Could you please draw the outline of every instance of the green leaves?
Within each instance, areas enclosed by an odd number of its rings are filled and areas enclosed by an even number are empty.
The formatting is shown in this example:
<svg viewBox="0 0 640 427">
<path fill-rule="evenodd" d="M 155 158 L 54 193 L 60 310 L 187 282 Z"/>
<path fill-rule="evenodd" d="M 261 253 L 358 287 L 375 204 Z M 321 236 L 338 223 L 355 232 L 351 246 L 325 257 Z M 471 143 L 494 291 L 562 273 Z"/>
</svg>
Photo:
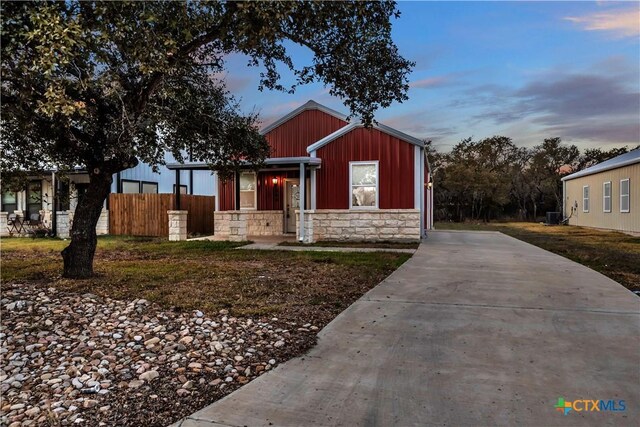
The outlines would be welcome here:
<svg viewBox="0 0 640 427">
<path fill-rule="evenodd" d="M 317 2 L 295 1 L 254 2 L 79 2 L 33 2 L 3 2 L 2 7 L 2 127 L 7 143 L 3 150 L 23 153 L 24 161 L 1 165 L 14 170 L 44 163 L 68 169 L 79 165 L 88 168 L 107 166 L 115 172 L 128 166 L 131 156 L 155 166 L 164 162 L 164 151 L 170 151 L 179 158 L 188 150 L 222 171 L 227 171 L 247 159 L 259 163 L 268 153 L 266 142 L 257 131 L 257 116 L 242 114 L 233 98 L 220 82 L 209 76 L 224 71 L 224 57 L 233 51 L 248 55 L 252 64 L 263 66 L 260 88 L 288 91 L 312 81 L 321 81 L 329 87 L 330 93 L 343 99 L 354 114 L 370 125 L 377 109 L 406 99 L 407 79 L 412 63 L 401 57 L 391 38 L 391 19 L 398 14 L 393 2 Z M 297 68 L 285 48 L 287 39 L 307 47 L 316 55 L 312 64 Z M 294 87 L 283 87 L 278 68 L 283 65 L 293 71 L 299 80 Z"/>
</svg>

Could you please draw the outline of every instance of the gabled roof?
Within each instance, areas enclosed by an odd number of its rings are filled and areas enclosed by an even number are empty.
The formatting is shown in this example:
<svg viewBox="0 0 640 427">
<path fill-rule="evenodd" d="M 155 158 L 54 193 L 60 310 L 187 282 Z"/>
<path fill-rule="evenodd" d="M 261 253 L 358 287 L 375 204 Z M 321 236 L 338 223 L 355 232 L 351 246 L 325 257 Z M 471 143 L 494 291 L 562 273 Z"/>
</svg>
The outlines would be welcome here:
<svg viewBox="0 0 640 427">
<path fill-rule="evenodd" d="M 325 137 L 319 140 L 313 144 L 307 147 L 307 152 L 311 153 L 328 144 L 338 138 L 358 128 L 364 128 L 364 124 L 360 122 L 353 122 Z M 372 124 L 372 128 L 395 137 L 401 140 L 419 147 L 424 147 L 425 145 L 424 141 L 387 126 L 380 123 Z"/>
<path fill-rule="evenodd" d="M 337 111 L 320 104 L 310 99 L 308 102 L 299 107 L 262 129 L 260 132 L 263 135 L 267 133 L 301 113 L 308 110 L 318 110 L 344 121 L 348 121 L 348 116 L 345 115 Z"/>
<path fill-rule="evenodd" d="M 348 123 L 345 126 L 307 147 L 307 152 L 310 153 L 338 138 L 354 129 L 365 127 L 362 123 L 358 121 L 348 122 L 348 116 L 314 101 L 309 99 L 309 101 L 262 129 L 260 133 L 264 135 L 274 129 L 303 112 L 310 110 L 318 110 L 344 121 Z M 424 141 L 380 123 L 372 124 L 372 128 L 393 136 L 408 143 L 421 147 L 425 146 Z"/>
<path fill-rule="evenodd" d="M 562 178 L 562 181 L 565 181 L 581 177 L 598 173 L 609 170 L 618 168 L 636 163 L 640 163 L 640 149 L 635 149 L 631 151 L 595 165 Z"/>
</svg>

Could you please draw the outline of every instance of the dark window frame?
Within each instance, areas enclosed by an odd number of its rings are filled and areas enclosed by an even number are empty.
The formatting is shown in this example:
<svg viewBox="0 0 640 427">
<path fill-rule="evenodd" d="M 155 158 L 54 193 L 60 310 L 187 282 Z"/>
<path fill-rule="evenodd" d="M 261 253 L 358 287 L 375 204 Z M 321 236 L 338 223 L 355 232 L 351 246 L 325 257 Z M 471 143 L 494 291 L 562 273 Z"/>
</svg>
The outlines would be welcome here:
<svg viewBox="0 0 640 427">
<path fill-rule="evenodd" d="M 56 197 L 56 211 L 66 211 L 70 210 L 71 192 L 71 182 L 64 180 L 57 180 L 58 186 Z"/>
<path fill-rule="evenodd" d="M 76 196 L 76 207 L 78 206 L 81 200 L 85 195 L 88 189 L 89 185 L 88 183 L 74 183 L 74 187 Z"/>
<path fill-rule="evenodd" d="M 26 204 L 25 209 L 26 207 L 27 216 L 29 217 L 33 214 L 38 214 L 39 216 L 41 210 L 43 210 L 43 201 L 42 180 L 30 180 L 27 185 L 26 192 Z M 32 185 L 37 183 L 39 187 L 39 200 L 33 203 L 30 201 L 31 197 L 32 189 Z M 32 207 L 36 207 L 34 206 L 38 206 L 37 211 L 32 211 Z"/>
<path fill-rule="evenodd" d="M 18 196 L 17 192 L 7 190 L 2 192 L 0 196 L 0 206 L 1 204 L 0 210 L 3 212 L 7 212 L 11 214 L 12 214 L 17 210 L 18 204 Z M 14 203 L 5 203 L 4 200 L 5 194 L 13 194 L 14 196 Z M 6 209 L 7 205 L 11 207 L 14 209 L 10 210 Z"/>
<path fill-rule="evenodd" d="M 158 182 L 148 181 L 140 181 L 140 194 L 158 194 L 159 192 L 159 184 Z M 143 190 L 144 184 L 153 185 L 155 185 L 156 189 L 155 193 L 144 193 Z"/>
<path fill-rule="evenodd" d="M 186 195 L 188 194 L 188 186 L 186 185 L 180 185 L 180 187 L 181 191 L 184 187 L 184 192 L 180 191 L 182 192 L 179 194 Z M 177 194 L 176 191 L 176 186 L 177 185 L 173 184 L 173 194 Z"/>
<path fill-rule="evenodd" d="M 125 183 L 136 183 L 138 186 L 138 193 L 125 193 L 126 194 L 140 194 L 141 192 L 141 181 L 137 180 L 125 179 L 121 179 L 121 184 L 120 193 L 124 193 L 124 192 L 123 189 Z"/>
</svg>

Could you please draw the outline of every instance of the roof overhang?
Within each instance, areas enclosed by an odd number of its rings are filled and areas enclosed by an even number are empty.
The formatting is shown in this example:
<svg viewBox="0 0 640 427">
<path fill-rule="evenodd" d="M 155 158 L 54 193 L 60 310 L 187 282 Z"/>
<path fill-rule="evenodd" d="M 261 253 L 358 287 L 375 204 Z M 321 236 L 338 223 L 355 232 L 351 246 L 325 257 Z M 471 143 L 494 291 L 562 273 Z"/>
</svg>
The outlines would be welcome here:
<svg viewBox="0 0 640 427">
<path fill-rule="evenodd" d="M 310 167 L 317 167 L 321 166 L 322 160 L 316 157 L 279 157 L 275 158 L 269 158 L 265 159 L 264 164 L 267 166 L 287 166 L 304 164 Z M 171 170 L 212 170 L 211 166 L 204 162 L 191 162 L 187 163 L 175 163 L 167 164 L 166 167 Z M 249 167 L 254 165 L 249 162 L 241 162 L 242 165 Z"/>
<path fill-rule="evenodd" d="M 355 122 L 347 125 L 327 136 L 321 139 L 307 147 L 307 152 L 311 153 L 355 129 L 366 127 L 360 122 Z M 371 126 L 371 127 L 389 135 L 393 136 L 405 142 L 423 148 L 425 147 L 425 142 L 419 139 L 382 124 L 378 123 Z"/>
<path fill-rule="evenodd" d="M 560 179 L 562 181 L 566 181 L 591 175 L 599 173 L 610 170 L 616 169 L 637 163 L 640 163 L 640 149 L 639 149 L 636 157 L 625 160 L 626 161 L 615 162 L 605 166 L 600 164 L 566 176 Z"/>
<path fill-rule="evenodd" d="M 348 121 L 348 116 L 345 115 L 335 110 L 329 108 L 312 100 L 311 100 L 299 107 L 265 127 L 259 132 L 264 135 L 274 129 L 301 113 L 305 111 L 312 110 L 318 110 L 344 121 Z"/>
</svg>

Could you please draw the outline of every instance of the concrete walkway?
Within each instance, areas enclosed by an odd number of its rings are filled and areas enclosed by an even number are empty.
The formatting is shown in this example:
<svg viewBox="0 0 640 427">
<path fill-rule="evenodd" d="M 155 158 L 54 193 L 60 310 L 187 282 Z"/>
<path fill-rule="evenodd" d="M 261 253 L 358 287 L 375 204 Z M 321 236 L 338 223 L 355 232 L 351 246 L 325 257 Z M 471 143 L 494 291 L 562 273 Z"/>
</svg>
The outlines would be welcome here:
<svg viewBox="0 0 640 427">
<path fill-rule="evenodd" d="M 407 253 L 415 253 L 416 249 L 381 248 L 353 247 L 346 247 L 338 246 L 334 247 L 314 246 L 281 246 L 277 243 L 258 242 L 235 248 L 241 250 L 245 249 L 248 250 L 269 250 L 292 251 L 313 251 L 336 252 L 384 252 Z"/>
<path fill-rule="evenodd" d="M 416 249 L 380 248 L 347 247 L 341 246 L 332 247 L 310 246 L 279 246 L 280 243 L 285 242 L 295 243 L 295 236 L 286 235 L 288 236 L 248 236 L 247 239 L 253 243 L 238 247 L 235 249 L 246 250 L 269 250 L 292 251 L 313 251 L 336 252 L 385 252 L 408 253 L 412 254 L 416 252 Z M 206 236 L 188 239 L 188 241 L 200 241 L 204 240 L 215 241 L 223 241 L 228 237 L 216 236 Z"/>
<path fill-rule="evenodd" d="M 587 268 L 499 233 L 465 233 L 433 232 L 411 260 L 341 314 L 319 333 L 319 343 L 307 355 L 288 362 L 181 422 L 180 426 L 410 426 L 443 425 L 458 426 L 509 425 L 549 426 L 556 425 L 638 425 L 640 394 L 640 299 L 615 282 Z M 626 401 L 626 411 L 572 412 L 565 416 L 553 408 L 558 398 Z"/>
</svg>

